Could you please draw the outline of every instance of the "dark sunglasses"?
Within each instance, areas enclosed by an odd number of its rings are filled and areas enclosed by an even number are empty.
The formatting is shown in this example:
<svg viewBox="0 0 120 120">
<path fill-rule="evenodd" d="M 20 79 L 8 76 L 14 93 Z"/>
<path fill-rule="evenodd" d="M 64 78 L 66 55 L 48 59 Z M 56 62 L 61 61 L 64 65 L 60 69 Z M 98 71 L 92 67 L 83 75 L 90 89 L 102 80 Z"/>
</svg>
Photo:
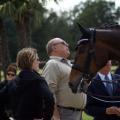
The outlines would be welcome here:
<svg viewBox="0 0 120 120">
<path fill-rule="evenodd" d="M 15 76 L 15 74 L 9 73 L 6 74 L 9 76 Z"/>
</svg>

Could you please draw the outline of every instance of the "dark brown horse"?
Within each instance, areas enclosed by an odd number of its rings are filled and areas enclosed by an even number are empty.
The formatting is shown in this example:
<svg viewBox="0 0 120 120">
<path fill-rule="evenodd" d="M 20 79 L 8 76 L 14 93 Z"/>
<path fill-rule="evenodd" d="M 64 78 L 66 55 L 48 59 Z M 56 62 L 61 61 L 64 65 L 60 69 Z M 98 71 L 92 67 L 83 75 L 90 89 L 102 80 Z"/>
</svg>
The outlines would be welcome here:
<svg viewBox="0 0 120 120">
<path fill-rule="evenodd" d="M 109 60 L 115 60 L 120 61 L 120 26 L 118 25 L 113 26 L 105 28 L 97 29 L 86 29 L 79 25 L 80 29 L 81 33 L 82 31 L 82 36 L 80 40 L 79 40 L 77 44 L 75 60 L 74 61 L 70 76 L 70 80 L 69 84 L 73 92 L 77 92 L 77 88 L 79 88 L 83 90 L 85 82 L 85 80 L 91 80 L 98 70 L 102 68 L 106 63 Z"/>
</svg>

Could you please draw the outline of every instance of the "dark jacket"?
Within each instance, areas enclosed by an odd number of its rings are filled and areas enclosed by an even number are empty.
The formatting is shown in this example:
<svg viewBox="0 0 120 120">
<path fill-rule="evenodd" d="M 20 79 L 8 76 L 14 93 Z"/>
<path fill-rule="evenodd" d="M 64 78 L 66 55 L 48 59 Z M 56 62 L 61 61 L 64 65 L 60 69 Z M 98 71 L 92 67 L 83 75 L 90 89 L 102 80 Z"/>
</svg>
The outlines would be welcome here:
<svg viewBox="0 0 120 120">
<path fill-rule="evenodd" d="M 1 81 L 0 84 L 0 89 L 2 89 L 8 82 L 8 80 L 3 80 L 5 81 Z"/>
<path fill-rule="evenodd" d="M 108 107 L 115 106 L 120 107 L 120 103 L 120 97 L 116 98 L 117 97 L 107 97 L 105 96 L 109 96 L 109 92 L 108 94 L 106 87 L 105 89 L 104 83 L 100 80 L 100 78 L 98 74 L 93 81 L 91 83 L 88 89 L 87 102 L 86 108 L 85 111 L 86 113 L 94 117 L 94 120 L 120 120 L 120 117 L 119 117 L 115 115 L 107 115 L 106 112 L 106 108 Z M 113 96 L 120 96 L 120 81 L 113 83 Z M 120 76 L 116 75 L 112 75 L 112 80 L 115 80 L 120 79 Z M 107 100 L 107 101 L 106 103 L 106 101 L 102 101 L 92 97 L 91 95 L 93 95 L 93 96 L 103 100 Z M 119 102 L 109 102 L 108 101 L 115 101 L 119 101 Z"/>
<path fill-rule="evenodd" d="M 120 66 L 116 69 L 115 74 L 119 74 L 120 76 Z"/>
<path fill-rule="evenodd" d="M 0 104 L 0 120 L 10 120 L 9 117 L 8 112 L 6 112 L 5 107 L 6 107 L 8 106 L 4 104 Z M 3 80 L 5 81 L 1 81 L 0 84 L 0 90 L 6 86 L 8 82 L 7 80 Z"/>
<path fill-rule="evenodd" d="M 37 73 L 33 71 L 23 70 L 25 71 L 21 71 L 18 76 L 15 80 L 9 82 L 4 89 L 0 91 L 0 99 L 1 97 L 4 99 L 1 99 L 1 103 L 8 104 L 9 104 L 9 108 L 11 109 L 13 116 L 15 119 L 16 120 L 32 120 L 36 118 L 37 119 L 43 118 L 43 120 L 51 120 L 52 114 L 53 114 L 54 102 L 53 94 L 50 91 L 46 82 L 44 78 L 42 77 Z"/>
</svg>

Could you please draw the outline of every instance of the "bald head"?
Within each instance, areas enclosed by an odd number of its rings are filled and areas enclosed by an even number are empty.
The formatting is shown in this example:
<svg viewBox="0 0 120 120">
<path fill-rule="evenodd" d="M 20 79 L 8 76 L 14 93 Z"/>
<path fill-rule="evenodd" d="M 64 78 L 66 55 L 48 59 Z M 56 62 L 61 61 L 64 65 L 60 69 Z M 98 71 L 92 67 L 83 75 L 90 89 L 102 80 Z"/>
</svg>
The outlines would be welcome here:
<svg viewBox="0 0 120 120">
<path fill-rule="evenodd" d="M 69 51 L 68 46 L 69 48 L 68 44 L 62 39 L 60 38 L 54 38 L 49 41 L 48 42 L 46 46 L 46 50 L 48 55 L 50 56 L 53 55 L 62 57 L 65 55 L 62 55 L 67 53 L 64 52 L 66 51 L 70 54 L 68 51 Z M 63 52 L 63 54 L 62 53 L 60 52 Z"/>
</svg>

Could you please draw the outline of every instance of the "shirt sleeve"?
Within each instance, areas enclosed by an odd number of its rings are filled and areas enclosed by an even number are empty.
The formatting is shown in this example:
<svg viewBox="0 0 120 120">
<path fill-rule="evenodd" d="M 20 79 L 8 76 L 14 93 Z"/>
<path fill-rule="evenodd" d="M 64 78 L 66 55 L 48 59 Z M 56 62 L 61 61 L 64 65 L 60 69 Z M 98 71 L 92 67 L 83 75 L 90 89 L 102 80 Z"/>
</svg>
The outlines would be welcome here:
<svg viewBox="0 0 120 120">
<path fill-rule="evenodd" d="M 58 63 L 55 62 L 55 61 L 51 61 L 47 63 L 43 70 L 42 76 L 46 78 L 45 79 L 47 82 L 51 91 L 55 94 L 55 93 L 57 90 L 57 86 L 59 79 L 58 79 L 60 75 L 60 71 L 59 68 Z"/>
</svg>

